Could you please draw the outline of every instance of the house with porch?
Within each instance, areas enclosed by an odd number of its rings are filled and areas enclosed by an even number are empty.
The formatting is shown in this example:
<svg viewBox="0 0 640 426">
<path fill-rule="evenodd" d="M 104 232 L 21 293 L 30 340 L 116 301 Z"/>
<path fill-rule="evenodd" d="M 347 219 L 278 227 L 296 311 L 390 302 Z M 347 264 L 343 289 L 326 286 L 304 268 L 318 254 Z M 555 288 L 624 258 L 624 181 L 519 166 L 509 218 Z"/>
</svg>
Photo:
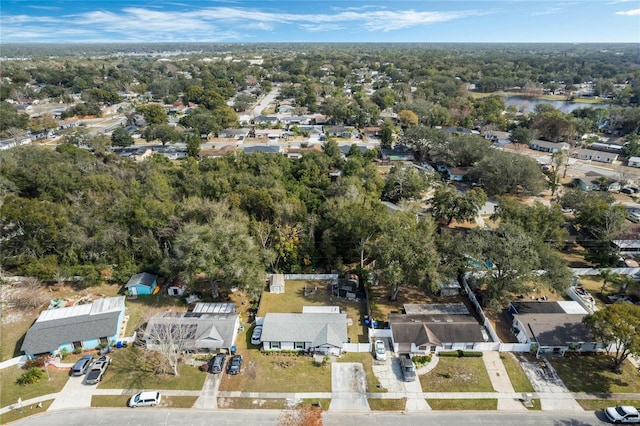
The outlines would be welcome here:
<svg viewBox="0 0 640 426">
<path fill-rule="evenodd" d="M 561 143 L 551 142 L 539 140 L 532 140 L 529 144 L 530 149 L 539 151 L 543 152 L 554 153 L 558 152 L 562 150 L 567 151 L 569 148 L 569 144 L 565 143 Z"/>
<path fill-rule="evenodd" d="M 261 339 L 264 350 L 295 350 L 327 355 L 341 356 L 343 349 L 343 344 L 348 343 L 347 330 L 347 317 L 345 313 L 325 312 L 304 312 L 302 313 L 267 313 L 264 318 Z"/>
<path fill-rule="evenodd" d="M 450 304 L 405 304 L 405 314 L 389 314 L 389 324 L 391 329 L 393 350 L 398 353 L 424 354 L 450 350 L 473 350 L 476 345 L 490 341 L 489 336 L 484 328 L 462 303 L 454 303 Z"/>
<path fill-rule="evenodd" d="M 125 296 L 119 296 L 95 300 L 91 303 L 45 310 L 38 317 L 25 336 L 21 349 L 29 359 L 43 355 L 56 355 L 62 352 L 70 353 L 76 350 L 93 350 L 101 344 L 111 344 L 119 339 L 122 335 L 125 312 Z"/>
</svg>

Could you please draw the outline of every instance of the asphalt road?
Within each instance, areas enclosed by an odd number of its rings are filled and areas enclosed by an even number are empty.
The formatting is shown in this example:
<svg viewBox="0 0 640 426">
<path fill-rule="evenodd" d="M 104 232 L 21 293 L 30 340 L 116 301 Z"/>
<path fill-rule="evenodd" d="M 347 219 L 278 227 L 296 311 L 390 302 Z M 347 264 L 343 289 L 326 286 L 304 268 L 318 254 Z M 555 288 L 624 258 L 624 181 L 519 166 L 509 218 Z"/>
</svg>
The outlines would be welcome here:
<svg viewBox="0 0 640 426">
<path fill-rule="evenodd" d="M 49 412 L 36 416 L 32 416 L 12 424 L 23 426 L 60 426 L 87 425 L 96 426 L 116 424 L 120 426 L 176 425 L 185 426 L 189 425 L 266 426 L 278 425 L 280 410 L 233 410 L 215 411 L 176 409 L 139 408 L 137 409 L 95 409 Z M 601 413 L 583 412 L 549 412 L 540 411 L 527 413 L 473 412 L 434 412 L 410 414 L 377 412 L 369 414 L 355 413 L 324 413 L 322 423 L 326 426 L 360 425 L 391 426 L 445 425 L 450 426 L 488 425 L 549 426 L 587 426 L 608 424 Z"/>
</svg>

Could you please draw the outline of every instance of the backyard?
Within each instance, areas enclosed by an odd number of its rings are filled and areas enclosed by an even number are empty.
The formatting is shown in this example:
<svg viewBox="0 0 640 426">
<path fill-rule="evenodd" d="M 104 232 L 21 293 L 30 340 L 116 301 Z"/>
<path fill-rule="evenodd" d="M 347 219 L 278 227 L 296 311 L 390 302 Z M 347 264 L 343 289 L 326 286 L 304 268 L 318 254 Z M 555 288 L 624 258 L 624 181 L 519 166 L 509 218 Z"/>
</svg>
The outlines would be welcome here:
<svg viewBox="0 0 640 426">
<path fill-rule="evenodd" d="M 304 280 L 287 280 L 285 284 L 285 292 L 278 294 L 263 292 L 257 316 L 262 318 L 268 313 L 301 313 L 303 306 L 339 306 L 342 312 L 346 312 L 349 323 L 348 330 L 348 336 L 353 343 L 368 343 L 367 329 L 364 323 L 364 317 L 367 311 L 365 301 L 352 301 L 334 296 L 326 289 L 330 281 Z M 305 296 L 305 287 L 308 290 Z"/>
</svg>

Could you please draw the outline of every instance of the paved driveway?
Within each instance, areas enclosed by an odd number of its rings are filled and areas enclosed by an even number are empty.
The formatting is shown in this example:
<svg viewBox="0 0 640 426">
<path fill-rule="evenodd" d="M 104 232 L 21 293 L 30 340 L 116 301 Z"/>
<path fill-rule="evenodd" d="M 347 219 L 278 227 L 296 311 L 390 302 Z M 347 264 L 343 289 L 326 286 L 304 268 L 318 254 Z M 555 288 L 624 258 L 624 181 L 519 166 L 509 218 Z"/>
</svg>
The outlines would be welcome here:
<svg viewBox="0 0 640 426">
<path fill-rule="evenodd" d="M 366 377 L 362 363 L 348 363 L 334 362 L 332 365 L 332 398 L 329 411 L 370 411 L 366 396 Z"/>
</svg>

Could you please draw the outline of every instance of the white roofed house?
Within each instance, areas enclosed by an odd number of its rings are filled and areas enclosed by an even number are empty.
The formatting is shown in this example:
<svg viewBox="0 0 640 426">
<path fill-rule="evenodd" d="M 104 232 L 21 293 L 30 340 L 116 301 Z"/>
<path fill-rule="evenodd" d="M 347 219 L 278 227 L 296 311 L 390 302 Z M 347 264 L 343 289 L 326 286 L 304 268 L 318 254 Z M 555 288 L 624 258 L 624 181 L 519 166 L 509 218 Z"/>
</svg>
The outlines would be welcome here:
<svg viewBox="0 0 640 426">
<path fill-rule="evenodd" d="M 345 313 L 325 312 L 305 312 L 303 313 L 267 313 L 264 319 L 261 340 L 264 351 L 275 350 L 294 350 L 310 352 L 321 354 L 338 356 L 342 354 L 343 344 L 348 343 L 347 330 L 347 317 Z"/>
</svg>

